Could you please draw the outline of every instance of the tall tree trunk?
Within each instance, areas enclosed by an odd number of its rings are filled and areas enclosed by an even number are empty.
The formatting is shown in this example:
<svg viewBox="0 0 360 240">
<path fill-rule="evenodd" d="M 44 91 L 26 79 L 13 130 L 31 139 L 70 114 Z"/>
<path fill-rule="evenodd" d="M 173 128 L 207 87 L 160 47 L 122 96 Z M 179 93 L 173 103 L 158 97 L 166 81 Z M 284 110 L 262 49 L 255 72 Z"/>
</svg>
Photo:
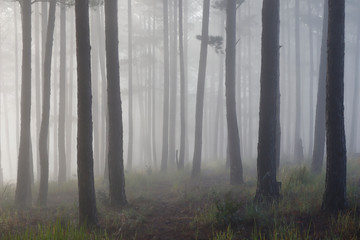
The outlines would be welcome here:
<svg viewBox="0 0 360 240">
<path fill-rule="evenodd" d="M 49 14 L 46 43 L 45 55 L 43 67 L 43 94 L 42 113 L 42 117 L 39 140 L 40 165 L 41 169 L 40 178 L 40 183 L 38 199 L 38 204 L 41 206 L 46 206 L 47 204 L 48 187 L 49 171 L 49 157 L 48 148 L 49 122 L 50 109 L 51 73 L 51 67 L 52 57 L 53 41 L 55 22 L 56 0 L 51 0 L 49 7 Z"/>
<path fill-rule="evenodd" d="M 128 156 L 127 165 L 127 169 L 130 170 L 132 169 L 133 151 L 133 70 L 132 66 L 133 62 L 132 51 L 132 40 L 133 36 L 132 23 L 132 0 L 128 0 L 128 99 L 129 97 L 128 104 L 128 111 L 129 111 L 128 115 L 129 129 Z"/>
<path fill-rule="evenodd" d="M 344 209 L 347 205 L 346 194 L 346 145 L 344 121 L 344 66 L 345 44 L 344 34 L 345 26 L 345 1 L 333 0 L 328 0 L 329 14 L 327 47 L 328 51 L 326 91 L 326 133 L 327 163 L 325 189 L 322 206 L 323 210 L 334 212 Z"/>
<path fill-rule="evenodd" d="M 17 179 L 15 197 L 15 203 L 18 208 L 27 208 L 31 207 L 32 201 L 30 168 L 30 158 L 29 154 L 30 144 L 30 137 L 31 101 L 31 0 L 23 0 L 21 4 L 22 20 L 22 41 L 23 41 L 22 70 L 21 103 L 21 121 L 20 140 L 18 162 Z"/>
<path fill-rule="evenodd" d="M 109 170 L 110 204 L 113 206 L 121 206 L 126 204 L 125 186 L 125 182 L 123 160 L 123 136 L 122 113 L 120 90 L 120 75 L 119 66 L 118 43 L 118 15 L 117 11 L 118 7 L 117 0 L 105 0 L 105 24 L 106 46 L 107 77 L 108 89 L 108 99 L 109 121 L 109 145 L 108 158 Z"/>
<path fill-rule="evenodd" d="M 178 24 L 177 17 L 177 5 L 175 0 L 172 4 L 173 8 L 173 12 L 172 17 L 173 21 L 171 22 L 173 25 L 171 42 L 170 75 L 170 94 L 169 117 L 169 146 L 168 159 L 170 164 L 174 166 L 176 155 L 176 148 L 175 144 L 176 134 L 176 116 L 177 110 L 176 112 L 177 104 L 177 58 L 178 54 L 177 43 L 177 22 Z"/>
<path fill-rule="evenodd" d="M 90 38 L 89 21 L 89 0 L 78 0 L 75 2 L 76 34 L 77 56 L 78 88 L 78 126 L 77 147 L 78 179 L 79 201 L 79 224 L 86 224 L 89 226 L 97 224 L 97 215 L 94 182 L 93 157 L 92 140 L 92 129 L 91 76 Z"/>
<path fill-rule="evenodd" d="M 186 125 L 185 104 L 185 75 L 184 56 L 184 52 L 183 25 L 183 1 L 179 0 L 179 41 L 180 63 L 180 106 L 181 124 L 180 149 L 180 153 L 179 158 L 178 167 L 179 171 L 184 169 L 185 145 L 185 137 L 186 139 L 185 132 Z"/>
<path fill-rule="evenodd" d="M 327 50 L 328 28 L 328 0 L 324 0 L 323 28 L 322 31 L 322 40 L 321 51 L 319 72 L 318 87 L 315 124 L 314 139 L 314 144 L 311 170 L 315 173 L 320 173 L 322 168 L 324 155 L 325 141 L 325 110 L 326 88 L 326 83 L 327 61 Z"/>
<path fill-rule="evenodd" d="M 301 74 L 300 69 L 301 71 L 300 52 L 300 27 L 299 20 L 300 22 L 299 7 L 299 1 L 301 0 L 295 0 L 295 51 L 296 51 L 295 55 L 296 77 L 296 106 L 295 129 L 295 146 L 294 151 L 295 161 L 298 163 L 302 163 L 304 159 L 303 150 L 303 145 L 302 140 L 300 136 L 300 125 L 302 116 L 301 115 Z"/>
<path fill-rule="evenodd" d="M 263 0 L 262 19 L 262 24 L 263 28 L 262 32 L 261 65 L 261 74 L 260 78 L 261 86 L 260 104 L 259 125 L 258 160 L 257 161 L 257 187 L 255 199 L 260 200 L 272 201 L 279 197 L 279 185 L 276 179 L 276 155 L 275 146 L 276 142 L 277 108 L 277 102 L 279 83 L 279 0 Z"/>
<path fill-rule="evenodd" d="M 19 70 L 18 50 L 18 24 L 17 13 L 17 9 L 16 7 L 18 3 L 14 2 L 14 26 L 15 38 L 14 43 L 15 63 L 15 95 L 16 123 L 16 147 L 19 148 L 19 129 L 20 123 L 19 125 L 20 120 L 19 113 L 19 75 L 18 68 Z M 11 163 L 10 166 L 10 173 L 11 171 Z"/>
<path fill-rule="evenodd" d="M 35 140 L 38 144 L 38 138 L 40 130 L 41 116 L 41 97 L 40 99 L 41 93 L 41 82 L 42 84 L 41 77 L 41 71 L 40 71 L 43 58 L 41 57 L 40 44 L 41 44 L 40 37 L 41 32 L 40 31 L 40 7 L 41 7 L 38 3 L 35 9 L 35 24 L 34 28 L 35 34 L 35 43 L 34 41 L 35 49 L 35 54 L 34 52 L 35 60 L 35 115 L 36 116 L 35 121 Z M 36 168 L 39 164 L 39 159 L 40 159 L 38 151 L 35 151 L 35 156 L 36 161 L 35 166 Z M 39 171 L 37 174 L 37 179 L 39 179 Z M 35 149 L 39 149 L 36 146 Z M 39 170 L 38 168 L 37 171 Z"/>
<path fill-rule="evenodd" d="M 168 0 L 163 0 L 163 12 L 164 30 L 164 34 L 163 32 L 164 38 L 164 88 L 163 111 L 163 127 L 162 148 L 161 171 L 165 173 L 167 169 L 168 155 L 168 142 L 169 120 L 169 43 L 168 8 Z"/>
<path fill-rule="evenodd" d="M 209 32 L 209 26 L 210 4 L 210 0 L 204 0 L 203 3 L 202 31 L 201 42 L 200 56 L 198 78 L 197 86 L 196 105 L 195 128 L 195 142 L 193 160 L 192 177 L 196 177 L 200 175 L 201 164 L 202 142 L 202 134 L 203 112 L 204 100 L 205 80 L 206 74 L 207 56 Z"/>
<path fill-rule="evenodd" d="M 226 14 L 227 14 L 226 35 L 226 94 L 227 125 L 228 129 L 228 142 L 230 166 L 230 184 L 239 184 L 243 183 L 243 174 L 240 149 L 240 141 L 239 134 L 236 111 L 236 95 L 235 88 L 236 84 L 235 80 L 236 76 L 236 11 L 236 0 L 227 1 Z"/>
<path fill-rule="evenodd" d="M 65 127 L 66 105 L 66 98 L 65 100 L 66 94 L 66 8 L 65 4 L 61 4 L 60 11 L 60 74 L 59 103 L 58 138 L 59 163 L 58 183 L 62 183 L 66 181 L 66 159 L 65 138 Z"/>
</svg>

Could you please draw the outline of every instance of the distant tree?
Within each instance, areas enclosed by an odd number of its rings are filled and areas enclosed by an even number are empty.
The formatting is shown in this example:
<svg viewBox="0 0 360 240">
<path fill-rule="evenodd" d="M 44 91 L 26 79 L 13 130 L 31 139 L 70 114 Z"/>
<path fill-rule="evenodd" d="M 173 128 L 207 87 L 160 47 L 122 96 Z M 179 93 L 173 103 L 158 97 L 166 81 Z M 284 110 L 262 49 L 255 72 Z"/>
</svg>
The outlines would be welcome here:
<svg viewBox="0 0 360 240">
<path fill-rule="evenodd" d="M 186 130 L 186 124 L 185 101 L 185 96 L 186 92 L 185 85 L 185 73 L 184 52 L 184 48 L 183 25 L 183 1 L 179 0 L 179 38 L 180 72 L 180 118 L 181 124 L 180 122 L 181 127 L 180 142 L 180 147 L 179 162 L 177 163 L 179 171 L 184 169 L 185 148 Z"/>
<path fill-rule="evenodd" d="M 226 65 L 226 78 L 225 82 L 226 88 L 226 110 L 227 116 L 228 138 L 228 147 L 230 166 L 230 184 L 239 184 L 243 183 L 243 174 L 241 157 L 240 148 L 240 141 L 239 134 L 236 111 L 236 94 L 235 90 L 236 80 L 235 82 L 236 74 L 236 0 L 228 0 L 227 3 L 226 13 L 227 17 L 226 26 L 226 57 L 225 61 Z"/>
<path fill-rule="evenodd" d="M 89 0 L 76 0 L 75 5 L 76 38 L 77 54 L 78 93 L 78 123 L 77 146 L 78 180 L 79 202 L 79 223 L 91 226 L 97 224 L 97 214 L 94 181 L 93 159 L 92 138 L 92 112 L 91 79 L 90 39 L 89 20 Z"/>
<path fill-rule="evenodd" d="M 17 179 L 15 197 L 15 203 L 18 208 L 27 208 L 31 207 L 32 203 L 31 183 L 30 162 L 32 158 L 30 156 L 30 135 L 31 91 L 31 0 L 22 0 L 20 2 L 22 17 L 22 41 L 23 45 L 22 58 L 22 74 L 21 97 L 21 119 L 20 140 L 18 160 Z"/>
<path fill-rule="evenodd" d="M 109 142 L 108 157 L 110 197 L 110 204 L 113 206 L 122 206 L 126 204 L 125 186 L 125 182 L 123 160 L 123 136 L 122 113 L 122 106 L 120 92 L 120 80 L 118 46 L 118 13 L 117 11 L 118 7 L 117 0 L 105 0 L 105 24 L 106 46 L 107 79 L 108 89 L 109 132 Z"/>
<path fill-rule="evenodd" d="M 65 132 L 65 127 L 66 121 L 65 123 L 66 109 L 66 35 L 66 6 L 63 2 L 60 6 L 60 67 L 60 71 L 59 106 L 58 134 L 58 145 L 59 161 L 59 165 L 58 182 L 62 183 L 66 181 L 66 159 L 65 136 L 66 130 Z"/>
<path fill-rule="evenodd" d="M 326 137 L 327 159 L 325 190 L 321 209 L 332 212 L 336 212 L 345 208 L 347 203 L 346 196 L 346 143 L 344 121 L 344 66 L 345 44 L 344 30 L 345 28 L 345 0 L 328 0 L 329 13 L 327 51 L 328 51 L 326 91 Z"/>
<path fill-rule="evenodd" d="M 202 29 L 201 47 L 200 54 L 199 68 L 197 87 L 196 102 L 195 125 L 195 142 L 193 160 L 192 177 L 196 177 L 200 174 L 201 166 L 202 141 L 202 135 L 203 115 L 204 97 L 205 83 L 207 60 L 207 53 L 209 37 L 209 26 L 210 4 L 210 0 L 204 0 L 203 3 Z"/>
<path fill-rule="evenodd" d="M 270 201 L 276 200 L 280 195 L 279 191 L 280 186 L 276 179 L 276 135 L 277 115 L 278 107 L 277 100 L 279 84 L 279 0 L 263 0 L 262 19 L 262 24 L 263 28 L 262 32 L 261 63 L 261 71 L 260 82 L 261 86 L 259 124 L 258 156 L 257 161 L 257 187 L 255 199 L 261 201 L 263 200 Z"/>
<path fill-rule="evenodd" d="M 314 138 L 314 144 L 312 160 L 311 171 L 314 173 L 320 173 L 322 169 L 324 156 L 325 142 L 325 112 L 326 90 L 326 83 L 327 61 L 327 50 L 328 28 L 328 0 L 324 0 L 324 7 L 322 37 L 320 62 L 318 82 L 318 90 L 317 97 L 315 125 Z"/>
<path fill-rule="evenodd" d="M 162 149 L 161 170 L 162 172 L 166 172 L 167 168 L 168 154 L 168 142 L 169 120 L 169 43 L 168 8 L 168 0 L 163 0 L 163 12 L 164 30 L 164 34 L 163 32 L 164 38 L 164 87 L 163 110 L 163 126 Z"/>
<path fill-rule="evenodd" d="M 49 127 L 50 104 L 51 78 L 51 65 L 52 59 L 53 39 L 55 24 L 56 0 L 51 0 L 49 7 L 49 17 L 48 22 L 46 42 L 45 51 L 45 56 L 43 66 L 43 93 L 42 114 L 42 118 L 40 130 L 39 142 L 40 164 L 40 168 L 41 172 L 40 177 L 40 185 L 38 199 L 38 204 L 41 206 L 46 206 L 47 202 L 48 189 L 49 167 L 48 139 Z"/>
<path fill-rule="evenodd" d="M 133 77 L 133 71 L 132 67 L 133 63 L 132 44 L 133 35 L 132 18 L 132 0 L 128 0 L 128 87 L 129 91 L 128 95 L 129 95 L 128 107 L 129 111 L 128 115 L 129 119 L 129 138 L 128 149 L 127 170 L 131 170 L 132 166 L 133 146 L 133 85 L 132 81 Z"/>
</svg>

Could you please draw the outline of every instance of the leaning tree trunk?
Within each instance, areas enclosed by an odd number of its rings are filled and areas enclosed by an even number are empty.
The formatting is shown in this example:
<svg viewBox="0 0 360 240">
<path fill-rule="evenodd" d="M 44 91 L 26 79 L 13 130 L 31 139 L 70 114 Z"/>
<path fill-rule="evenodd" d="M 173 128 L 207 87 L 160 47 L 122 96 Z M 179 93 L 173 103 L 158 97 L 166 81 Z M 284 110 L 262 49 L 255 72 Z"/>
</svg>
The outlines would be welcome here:
<svg viewBox="0 0 360 240">
<path fill-rule="evenodd" d="M 202 31 L 201 42 L 200 56 L 198 77 L 197 88 L 196 100 L 195 131 L 195 142 L 193 160 L 192 177 L 196 177 L 200 175 L 201 164 L 202 142 L 202 136 L 203 110 L 204 102 L 205 80 L 206 74 L 207 56 L 209 32 L 209 24 L 210 4 L 210 0 L 204 0 L 203 3 Z"/>
<path fill-rule="evenodd" d="M 322 209 L 327 211 L 334 212 L 342 210 L 346 207 L 346 145 L 344 121 L 344 66 L 345 44 L 344 34 L 345 24 L 345 1 L 337 0 L 328 0 L 329 13 L 328 34 L 328 57 L 326 89 L 326 137 L 327 159 L 325 190 L 323 198 Z"/>
<path fill-rule="evenodd" d="M 226 65 L 226 78 L 225 82 L 226 88 L 226 108 L 227 116 L 228 138 L 228 146 L 230 166 L 230 184 L 239 184 L 243 183 L 243 172 L 241 159 L 240 146 L 240 141 L 239 134 L 236 111 L 236 96 L 235 89 L 236 81 L 235 83 L 236 75 L 236 0 L 227 1 L 226 13 L 227 17 L 226 32 L 226 57 L 225 61 Z"/>
<path fill-rule="evenodd" d="M 22 39 L 23 43 L 22 70 L 21 102 L 21 119 L 20 140 L 18 161 L 17 179 L 15 197 L 15 203 L 18 208 L 27 208 L 31 207 L 32 201 L 31 185 L 30 164 L 31 159 L 29 155 L 30 143 L 30 124 L 31 102 L 31 0 L 23 0 L 21 4 L 22 18 Z"/>
<path fill-rule="evenodd" d="M 50 105 L 51 67 L 52 57 L 53 39 L 55 24 L 56 0 L 51 0 L 49 7 L 49 15 L 47 33 L 44 63 L 43 66 L 43 93 L 42 114 L 42 118 L 40 130 L 39 142 L 40 164 L 41 171 L 40 176 L 40 185 L 38 199 L 38 204 L 41 206 L 46 206 L 47 202 L 48 189 L 49 169 L 48 137 L 49 133 L 49 125 Z"/>
<path fill-rule="evenodd" d="M 263 28 L 262 32 L 261 65 L 261 73 L 260 80 L 261 88 L 260 103 L 259 126 L 258 158 L 257 161 L 257 187 L 255 199 L 258 200 L 273 201 L 279 197 L 279 185 L 276 179 L 276 149 L 275 145 L 277 141 L 276 138 L 277 112 L 279 110 L 277 107 L 277 100 L 279 84 L 279 0 L 263 0 L 262 19 L 262 24 Z"/>
<path fill-rule="evenodd" d="M 169 40 L 168 11 L 168 0 L 163 0 L 163 7 L 164 29 L 164 88 L 163 111 L 163 127 L 162 148 L 161 171 L 165 173 L 167 169 L 168 153 L 168 142 L 169 120 Z"/>
<path fill-rule="evenodd" d="M 66 8 L 65 4 L 62 4 L 60 14 L 60 73 L 59 108 L 58 132 L 58 146 L 59 160 L 59 164 L 58 183 L 62 183 L 66 181 L 66 160 L 65 137 L 65 131 L 66 101 L 66 69 Z"/>
<path fill-rule="evenodd" d="M 319 72 L 318 87 L 317 99 L 316 112 L 315 126 L 314 137 L 314 144 L 312 160 L 311 171 L 314 173 L 320 173 L 322 168 L 324 155 L 325 141 L 325 103 L 326 95 L 325 97 L 326 87 L 326 82 L 327 60 L 327 50 L 328 28 L 328 0 L 324 0 L 324 12 L 323 19 L 322 40 L 321 51 Z"/>
<path fill-rule="evenodd" d="M 97 214 L 94 181 L 92 138 L 92 112 L 91 79 L 90 35 L 89 24 L 89 0 L 75 0 L 76 35 L 77 57 L 78 89 L 78 123 L 77 146 L 78 180 L 79 202 L 79 223 L 91 226 L 97 224 Z"/>
<path fill-rule="evenodd" d="M 122 206 L 126 204 L 125 186 L 125 182 L 123 160 L 123 136 L 122 113 L 120 90 L 120 75 L 119 66 L 118 43 L 118 15 L 117 11 L 118 7 L 117 0 L 105 0 L 105 24 L 106 46 L 107 75 L 108 93 L 109 127 L 109 142 L 108 157 L 110 197 L 110 204 L 113 206 Z"/>
</svg>

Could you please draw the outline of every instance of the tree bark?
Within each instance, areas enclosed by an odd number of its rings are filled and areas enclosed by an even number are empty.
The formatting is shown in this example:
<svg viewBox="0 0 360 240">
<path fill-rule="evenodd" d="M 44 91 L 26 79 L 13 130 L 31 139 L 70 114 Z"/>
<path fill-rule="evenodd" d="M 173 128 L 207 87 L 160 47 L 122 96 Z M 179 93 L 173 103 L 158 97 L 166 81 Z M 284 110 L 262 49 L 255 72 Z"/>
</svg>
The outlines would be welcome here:
<svg viewBox="0 0 360 240">
<path fill-rule="evenodd" d="M 319 72 L 318 87 L 317 99 L 316 112 L 315 126 L 314 137 L 314 145 L 313 152 L 311 169 L 313 173 L 320 173 L 322 168 L 324 155 L 325 141 L 325 116 L 326 82 L 327 60 L 327 50 L 328 28 L 328 0 L 324 0 L 324 12 L 323 19 L 322 40 Z"/>
<path fill-rule="evenodd" d="M 31 0 L 24 0 L 21 2 L 22 22 L 22 39 L 23 43 L 22 60 L 22 75 L 21 98 L 21 119 L 20 140 L 18 160 L 17 179 L 15 197 L 15 203 L 18 208 L 29 208 L 32 204 L 31 182 L 30 167 L 30 158 L 29 154 L 30 144 L 30 129 L 31 97 Z"/>
<path fill-rule="evenodd" d="M 195 125 L 195 142 L 193 160 L 192 177 L 196 177 L 200 175 L 201 165 L 202 141 L 202 136 L 203 114 L 204 99 L 205 83 L 206 72 L 207 60 L 207 56 L 209 32 L 209 24 L 210 4 L 210 0 L 204 0 L 203 3 L 202 31 L 201 42 L 200 56 L 198 77 L 197 88 L 196 102 Z"/>
<path fill-rule="evenodd" d="M 78 84 L 78 126 L 77 147 L 78 179 L 79 201 L 79 223 L 91 226 L 97 224 L 97 215 L 94 182 L 93 157 L 92 140 L 92 128 L 91 75 L 90 38 L 89 21 L 89 0 L 78 0 L 75 2 L 76 30 L 77 60 Z"/>
<path fill-rule="evenodd" d="M 49 171 L 49 159 L 48 146 L 49 124 L 50 107 L 51 77 L 51 64 L 52 60 L 53 38 L 54 34 L 55 22 L 56 0 L 51 0 L 49 7 L 49 17 L 48 22 L 46 42 L 45 51 L 45 55 L 43 67 L 43 89 L 42 118 L 40 130 L 39 142 L 40 164 L 41 171 L 40 174 L 40 183 L 38 199 L 38 204 L 41 206 L 46 206 L 47 204 L 48 187 Z"/>
<path fill-rule="evenodd" d="M 346 193 L 346 145 L 344 121 L 344 66 L 345 44 L 344 34 L 345 24 L 345 0 L 328 0 L 329 13 L 327 50 L 328 52 L 326 90 L 326 138 L 327 162 L 326 175 L 325 190 L 323 198 L 322 209 L 326 211 L 335 212 L 345 209 L 347 204 Z"/>
<path fill-rule="evenodd" d="M 127 204 L 125 192 L 125 182 L 123 160 L 123 135 L 122 112 L 120 89 L 119 55 L 118 54 L 118 15 L 117 11 L 118 7 L 117 0 L 105 0 L 105 24 L 106 46 L 107 77 L 108 89 L 108 99 L 109 121 L 109 142 L 108 159 L 109 169 L 110 205 L 118 207 Z"/>
<path fill-rule="evenodd" d="M 226 13 L 227 17 L 226 32 L 226 60 L 225 58 L 226 66 L 226 104 L 227 116 L 228 138 L 228 146 L 230 165 L 230 184 L 239 184 L 243 183 L 243 177 L 241 157 L 240 148 L 240 141 L 239 134 L 236 111 L 236 84 L 235 80 L 236 76 L 236 11 L 236 0 L 227 1 Z"/>
<path fill-rule="evenodd" d="M 133 149 L 133 79 L 133 71 L 132 66 L 133 62 L 132 51 L 132 40 L 133 36 L 132 23 L 132 5 L 131 1 L 133 0 L 128 0 L 128 98 L 129 98 L 128 102 L 129 120 L 128 118 L 129 124 L 129 132 L 128 153 L 127 168 L 129 171 L 132 169 Z"/>
<path fill-rule="evenodd" d="M 260 80 L 261 88 L 260 103 L 259 126 L 258 156 L 257 161 L 257 187 L 255 199 L 260 200 L 271 201 L 276 200 L 279 196 L 279 184 L 276 179 L 276 149 L 275 145 L 277 141 L 276 136 L 277 114 L 278 109 L 277 106 L 277 102 L 279 83 L 279 0 L 263 0 L 262 19 L 263 28 L 262 33 L 262 44 L 261 51 L 262 55 L 261 60 L 261 73 Z"/>
</svg>

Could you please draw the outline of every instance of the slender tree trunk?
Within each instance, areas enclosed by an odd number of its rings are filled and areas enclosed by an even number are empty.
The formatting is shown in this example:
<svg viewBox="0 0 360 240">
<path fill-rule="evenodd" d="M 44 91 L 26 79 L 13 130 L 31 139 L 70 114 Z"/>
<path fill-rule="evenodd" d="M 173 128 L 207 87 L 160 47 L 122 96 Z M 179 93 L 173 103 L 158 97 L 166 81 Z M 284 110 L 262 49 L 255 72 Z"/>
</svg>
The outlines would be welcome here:
<svg viewBox="0 0 360 240">
<path fill-rule="evenodd" d="M 59 105 L 59 109 L 58 142 L 59 160 L 59 164 L 58 183 L 62 183 L 66 181 L 66 160 L 65 137 L 65 124 L 66 124 L 65 120 L 66 112 L 66 98 L 65 100 L 66 94 L 66 7 L 63 3 L 60 8 L 60 67 L 60 76 Z"/>
<path fill-rule="evenodd" d="M 163 111 L 163 127 L 162 148 L 161 172 L 166 172 L 167 168 L 168 156 L 168 142 L 169 120 L 169 38 L 168 15 L 168 0 L 163 0 L 163 4 L 164 32 L 164 88 Z"/>
<path fill-rule="evenodd" d="M 240 148 L 240 141 L 239 134 L 236 111 L 236 84 L 235 80 L 236 76 L 236 9 L 236 0 L 227 1 L 227 5 L 226 12 L 227 16 L 226 33 L 226 102 L 227 116 L 228 138 L 229 157 L 230 163 L 230 184 L 239 184 L 243 183 L 243 177 L 241 157 Z"/>
<path fill-rule="evenodd" d="M 110 204 L 113 206 L 122 206 L 126 204 L 125 186 L 125 182 L 123 160 L 123 136 L 122 113 L 120 90 L 120 79 L 118 47 L 118 15 L 117 11 L 118 7 L 117 0 L 105 0 L 105 24 L 106 46 L 107 73 L 108 93 L 109 126 L 109 143 L 108 160 L 109 168 Z"/>
<path fill-rule="evenodd" d="M 15 62 L 15 94 L 16 122 L 16 144 L 17 150 L 19 147 L 19 128 L 20 124 L 19 109 L 19 75 L 18 68 L 19 70 L 18 50 L 18 24 L 17 13 L 17 9 L 16 7 L 18 3 L 14 2 L 14 26 L 15 38 L 14 42 Z M 9 169 L 11 173 L 11 163 Z"/>
<path fill-rule="evenodd" d="M 41 32 L 40 31 L 40 4 L 35 7 L 35 24 L 34 28 L 35 34 L 35 54 L 34 52 L 35 58 L 35 110 L 36 116 L 35 121 L 36 119 L 35 126 L 35 141 L 38 142 L 38 137 L 40 132 L 41 114 L 41 98 L 40 100 L 41 92 L 41 82 L 42 84 L 41 77 L 41 71 L 40 71 L 43 58 L 41 57 L 40 44 L 41 44 L 40 37 Z M 40 159 L 38 151 L 35 151 L 35 156 L 36 161 L 35 166 L 36 168 L 39 164 L 39 159 Z M 37 172 L 37 179 L 39 179 L 39 172 Z M 36 146 L 35 149 L 39 149 Z M 37 171 L 39 170 L 38 168 Z"/>
<path fill-rule="evenodd" d="M 193 160 L 192 177 L 196 177 L 200 175 L 201 164 L 202 142 L 203 112 L 204 100 L 205 80 L 206 74 L 207 56 L 209 32 L 209 22 L 210 4 L 210 0 L 204 0 L 203 3 L 202 31 L 200 56 L 198 78 L 197 86 L 196 105 L 195 128 L 195 142 Z"/>
<path fill-rule="evenodd" d="M 299 20 L 300 22 L 299 7 L 299 1 L 301 0 L 295 0 L 295 48 L 296 54 L 295 54 L 296 76 L 296 107 L 295 130 L 295 155 L 295 161 L 298 163 L 302 163 L 304 159 L 303 150 L 303 144 L 300 135 L 301 111 L 301 74 L 300 69 L 301 71 L 300 54 L 300 27 Z"/>
<path fill-rule="evenodd" d="M 185 135 L 186 122 L 185 109 L 185 75 L 184 56 L 184 52 L 183 25 L 183 1 L 179 0 L 179 41 L 180 63 L 180 104 L 181 126 L 180 147 L 180 151 L 178 167 L 179 170 L 184 170 L 185 140 L 186 136 Z"/>
<path fill-rule="evenodd" d="M 328 0 L 324 0 L 324 12 L 323 19 L 322 40 L 321 51 L 319 72 L 318 87 L 317 99 L 316 112 L 315 126 L 314 137 L 314 144 L 312 160 L 312 164 L 311 168 L 313 173 L 320 173 L 322 168 L 324 155 L 325 141 L 325 110 L 326 88 L 326 83 L 327 61 L 327 50 L 328 28 Z"/>
<path fill-rule="evenodd" d="M 29 208 L 32 204 L 31 182 L 30 167 L 30 159 L 29 155 L 30 143 L 30 135 L 31 95 L 31 0 L 23 0 L 21 5 L 22 19 L 22 37 L 23 41 L 22 70 L 21 102 L 21 121 L 20 140 L 18 162 L 17 179 L 15 197 L 15 203 L 18 208 Z"/>
<path fill-rule="evenodd" d="M 56 0 L 51 0 L 49 7 L 49 16 L 47 32 L 45 55 L 43 69 L 43 90 L 42 117 L 39 140 L 40 165 L 41 169 L 40 178 L 40 183 L 38 199 L 38 204 L 41 206 L 46 206 L 47 204 L 48 187 L 49 171 L 49 157 L 48 148 L 49 122 L 50 109 L 51 73 L 52 52 L 53 44 L 53 38 L 54 34 L 55 22 Z"/>
<path fill-rule="evenodd" d="M 132 41 L 133 35 L 132 37 L 133 32 L 132 27 L 132 0 L 128 0 L 128 99 L 129 97 L 128 104 L 128 111 L 129 111 L 128 115 L 129 119 L 128 118 L 129 124 L 129 132 L 128 153 L 127 168 L 129 171 L 132 169 L 133 149 L 133 71 L 132 64 L 133 66 L 132 47 Z"/>
<path fill-rule="evenodd" d="M 97 215 L 94 182 L 93 157 L 92 140 L 92 129 L 91 76 L 90 38 L 89 21 L 89 0 L 76 0 L 75 5 L 76 31 L 77 59 L 78 85 L 78 125 L 77 148 L 78 178 L 79 200 L 79 223 L 91 226 L 97 224 Z"/>
<path fill-rule="evenodd" d="M 345 30 L 345 1 L 333 0 L 328 0 L 329 13 L 328 37 L 327 46 L 328 46 L 326 92 L 326 134 L 327 162 L 326 175 L 325 190 L 323 198 L 322 209 L 327 211 L 336 212 L 345 209 L 347 204 L 346 193 L 346 145 L 344 121 L 344 66 L 345 44 L 344 34 Z"/>
<path fill-rule="evenodd" d="M 279 197 L 279 184 L 276 180 L 276 149 L 275 145 L 277 141 L 276 138 L 277 112 L 277 103 L 279 83 L 279 0 L 263 0 L 262 19 L 262 24 L 263 28 L 262 33 L 262 46 L 261 51 L 262 55 L 261 60 L 261 74 L 260 78 L 261 86 L 260 104 L 259 127 L 258 157 L 257 162 L 257 187 L 255 199 L 260 200 L 273 201 Z"/>
</svg>

